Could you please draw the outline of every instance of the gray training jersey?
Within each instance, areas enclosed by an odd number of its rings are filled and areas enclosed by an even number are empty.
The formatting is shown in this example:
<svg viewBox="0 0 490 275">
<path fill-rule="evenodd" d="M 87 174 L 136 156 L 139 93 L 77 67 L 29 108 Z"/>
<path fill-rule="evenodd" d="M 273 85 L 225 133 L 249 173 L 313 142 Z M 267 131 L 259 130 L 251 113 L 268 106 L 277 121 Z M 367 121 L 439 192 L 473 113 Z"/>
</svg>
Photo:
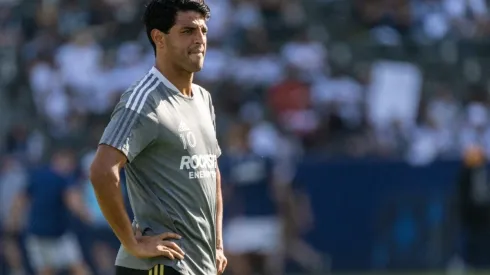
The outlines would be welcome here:
<svg viewBox="0 0 490 275">
<path fill-rule="evenodd" d="M 216 167 L 217 158 L 221 153 L 216 137 L 214 111 L 210 94 L 202 88 L 196 85 L 192 87 L 193 97 L 188 97 L 179 92 L 155 67 L 146 76 L 123 94 L 113 113 L 109 123 L 100 142 L 118 149 L 127 156 L 128 162 L 125 168 L 129 198 L 136 222 L 144 235 L 154 235 L 170 231 L 181 235 L 183 239 L 175 241 L 186 254 L 183 261 L 172 261 L 166 258 L 140 259 L 133 257 L 121 246 L 116 261 L 116 265 L 129 268 L 147 270 L 158 264 L 171 266 L 183 274 L 196 275 L 216 275 L 216 238 L 215 225 L 216 203 Z"/>
</svg>

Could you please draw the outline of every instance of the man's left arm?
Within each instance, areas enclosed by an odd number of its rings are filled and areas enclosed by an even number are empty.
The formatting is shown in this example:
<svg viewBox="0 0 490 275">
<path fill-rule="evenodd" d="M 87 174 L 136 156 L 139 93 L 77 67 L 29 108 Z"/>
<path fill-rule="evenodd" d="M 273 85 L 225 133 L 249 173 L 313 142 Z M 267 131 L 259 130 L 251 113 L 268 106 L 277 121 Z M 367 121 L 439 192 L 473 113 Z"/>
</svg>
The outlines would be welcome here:
<svg viewBox="0 0 490 275">
<path fill-rule="evenodd" d="M 222 250 L 223 248 L 222 226 L 223 222 L 223 200 L 221 186 L 221 176 L 220 171 L 218 166 L 216 169 L 216 248 Z"/>
<path fill-rule="evenodd" d="M 224 254 L 223 236 L 222 232 L 223 218 L 223 200 L 221 184 L 221 175 L 217 160 L 216 160 L 216 226 L 215 230 L 216 232 L 216 262 L 218 274 L 222 274 L 227 266 L 227 260 Z M 211 94 L 207 93 L 209 97 L 209 105 L 211 117 L 215 133 L 216 133 L 216 117 L 212 101 Z M 219 158 L 222 152 L 217 140 L 216 141 L 216 157 Z"/>
<path fill-rule="evenodd" d="M 227 266 L 227 260 L 224 254 L 223 241 L 222 227 L 223 221 L 223 201 L 221 187 L 221 176 L 220 171 L 218 166 L 216 166 L 216 262 L 217 266 L 218 274 L 222 274 Z"/>
</svg>

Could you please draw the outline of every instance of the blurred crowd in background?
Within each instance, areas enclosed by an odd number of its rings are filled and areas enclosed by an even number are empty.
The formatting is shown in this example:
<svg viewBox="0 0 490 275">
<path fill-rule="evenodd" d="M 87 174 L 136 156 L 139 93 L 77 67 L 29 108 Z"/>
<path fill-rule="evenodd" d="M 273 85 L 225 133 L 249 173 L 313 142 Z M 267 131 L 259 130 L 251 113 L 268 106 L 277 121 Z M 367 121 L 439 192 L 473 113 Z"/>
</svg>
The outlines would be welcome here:
<svg viewBox="0 0 490 275">
<path fill-rule="evenodd" d="M 375 156 L 405 158 L 419 162 L 428 161 L 438 157 L 457 157 L 465 146 L 477 139 L 477 128 L 486 128 L 488 123 L 486 101 L 488 83 L 483 78 L 486 58 L 475 49 L 489 34 L 488 7 L 484 0 L 303 1 L 283 0 L 253 1 L 210 0 L 213 16 L 209 22 L 210 34 L 205 68 L 195 79 L 213 93 L 219 120 L 219 137 L 223 137 L 235 119 L 246 120 L 253 124 L 252 140 L 259 151 L 269 154 L 277 153 L 277 140 L 285 136 L 306 152 L 313 151 L 335 156 Z M 53 145 L 61 143 L 82 148 L 93 148 L 112 108 L 122 92 L 152 66 L 153 53 L 141 26 L 142 1 L 115 1 L 13 1 L 2 1 L 1 16 L 2 27 L 1 38 L 2 127 L 6 141 L 1 148 L 8 153 L 24 153 L 33 161 L 39 161 Z"/>
<path fill-rule="evenodd" d="M 490 70 L 489 50 L 490 20 L 489 2 L 484 0 L 206 0 L 213 13 L 209 22 L 208 45 L 204 69 L 196 75 L 195 81 L 211 92 L 216 109 L 218 138 L 225 150 L 229 128 L 239 120 L 252 125 L 249 138 L 253 150 L 262 155 L 277 158 L 300 158 L 314 155 L 332 159 L 352 159 L 377 158 L 408 161 L 411 165 L 427 165 L 438 159 L 459 159 L 468 148 L 478 144 L 489 157 L 490 145 L 489 81 L 486 76 Z M 9 217 L 17 194 L 28 184 L 32 170 L 47 164 L 71 177 L 73 185 L 87 186 L 87 165 L 116 102 L 123 91 L 153 66 L 154 55 L 141 23 L 144 0 L 0 0 L 0 224 Z M 71 205 L 75 213 L 89 212 L 92 217 L 84 226 L 108 228 L 89 189 L 83 192 L 82 203 Z M 103 253 L 101 266 L 111 266 L 116 240 L 111 253 Z M 1 243 L 2 250 L 7 252 L 7 243 Z"/>
</svg>

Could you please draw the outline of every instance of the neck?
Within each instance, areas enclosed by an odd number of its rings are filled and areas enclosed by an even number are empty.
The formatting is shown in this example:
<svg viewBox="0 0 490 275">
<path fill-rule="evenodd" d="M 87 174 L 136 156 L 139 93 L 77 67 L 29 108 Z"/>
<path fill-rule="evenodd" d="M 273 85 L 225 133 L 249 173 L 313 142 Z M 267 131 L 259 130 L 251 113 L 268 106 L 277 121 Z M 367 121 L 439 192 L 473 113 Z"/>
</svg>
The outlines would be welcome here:
<svg viewBox="0 0 490 275">
<path fill-rule="evenodd" d="M 180 69 L 178 69 L 168 63 L 166 64 L 158 59 L 157 59 L 155 67 L 183 94 L 187 96 L 192 96 L 192 88 L 193 74 Z"/>
</svg>

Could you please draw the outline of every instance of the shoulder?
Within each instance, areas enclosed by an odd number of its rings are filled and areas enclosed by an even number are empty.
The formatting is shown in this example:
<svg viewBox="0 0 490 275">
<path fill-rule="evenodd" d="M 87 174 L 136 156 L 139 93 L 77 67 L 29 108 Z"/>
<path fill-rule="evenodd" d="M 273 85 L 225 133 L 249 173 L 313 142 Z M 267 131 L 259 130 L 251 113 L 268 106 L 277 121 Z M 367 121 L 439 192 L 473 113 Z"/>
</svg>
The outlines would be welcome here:
<svg viewBox="0 0 490 275">
<path fill-rule="evenodd" d="M 162 84 L 161 80 L 153 74 L 149 73 L 142 78 L 134 83 L 121 95 L 120 100 L 115 109 L 126 109 L 134 111 L 138 113 L 147 112 L 156 108 L 157 104 L 157 92 L 158 86 Z"/>
<path fill-rule="evenodd" d="M 201 86 L 193 83 L 192 86 L 192 88 L 193 92 L 198 93 L 199 96 L 203 98 L 206 102 L 212 103 L 212 98 L 210 92 Z"/>
</svg>

